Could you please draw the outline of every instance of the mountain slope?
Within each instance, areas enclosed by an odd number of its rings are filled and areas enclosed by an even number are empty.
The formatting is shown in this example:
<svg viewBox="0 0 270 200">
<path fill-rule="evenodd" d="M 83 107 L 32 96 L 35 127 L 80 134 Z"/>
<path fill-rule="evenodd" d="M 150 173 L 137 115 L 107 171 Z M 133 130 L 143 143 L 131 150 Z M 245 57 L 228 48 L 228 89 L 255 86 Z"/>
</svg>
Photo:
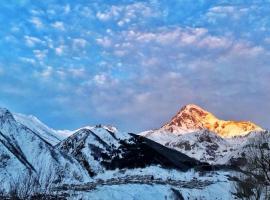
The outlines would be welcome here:
<svg viewBox="0 0 270 200">
<path fill-rule="evenodd" d="M 7 190 L 9 187 L 11 180 L 17 180 L 21 174 L 26 174 L 30 172 L 31 171 L 31 167 L 30 167 L 25 164 L 25 160 L 20 160 L 19 155 L 13 152 L 6 146 L 6 142 L 4 138 L 0 134 L 0 184 L 1 182 L 0 188 L 3 190 Z"/>
<path fill-rule="evenodd" d="M 36 174 L 41 182 L 45 180 L 50 176 L 53 176 L 55 183 L 69 181 L 82 181 L 88 178 L 86 171 L 82 168 L 76 160 L 58 150 L 55 150 L 52 145 L 45 140 L 38 134 L 22 124 L 17 122 L 11 113 L 6 109 L 0 108 L 0 138 L 1 154 L 4 158 L 6 163 L 21 163 L 16 166 L 13 164 L 11 165 L 2 165 L 0 171 L 5 171 L 10 174 L 9 181 L 13 181 L 18 176 L 22 176 L 25 172 L 26 168 L 29 174 Z M 10 167 L 15 166 L 15 168 Z"/>
<path fill-rule="evenodd" d="M 185 106 L 172 118 L 170 122 L 166 123 L 161 129 L 171 132 L 193 132 L 199 130 L 206 129 L 213 132 L 217 133 L 219 136 L 227 138 L 227 137 L 231 137 L 245 135 L 252 131 L 260 131 L 264 129 L 251 122 L 247 121 L 229 121 L 221 120 L 209 112 L 206 111 L 198 106 L 191 104 Z"/>
<path fill-rule="evenodd" d="M 16 121 L 27 127 L 33 131 L 34 132 L 38 133 L 39 135 L 40 136 L 49 143 L 53 145 L 55 145 L 72 134 L 73 132 L 74 131 L 62 130 L 55 130 L 49 127 L 42 122 L 37 118 L 34 116 L 30 115 L 26 115 L 18 113 L 12 113 L 13 116 Z"/>
<path fill-rule="evenodd" d="M 145 132 L 143 135 L 148 138 L 161 144 L 167 147 L 174 149 L 183 153 L 202 162 L 205 162 L 217 164 L 224 164 L 224 159 L 223 158 L 227 151 L 230 151 L 231 144 L 227 140 L 222 138 L 214 133 L 210 132 L 207 130 L 202 130 L 183 134 L 177 134 L 165 132 Z"/>
<path fill-rule="evenodd" d="M 60 142 L 63 138 L 57 135 L 56 131 L 50 128 L 44 124 L 39 120 L 35 117 L 30 115 L 29 116 L 21 114 L 16 113 L 14 114 L 13 115 L 15 120 L 20 123 L 26 126 L 33 131 L 37 133 L 45 140 L 51 144 L 54 145 Z"/>
<path fill-rule="evenodd" d="M 119 145 L 119 141 L 120 139 L 116 137 L 116 132 L 114 132 L 107 127 L 103 126 L 104 127 L 87 127 L 80 129 L 72 135 L 57 145 L 56 147 L 60 150 L 72 156 L 78 160 L 83 167 L 87 170 L 89 175 L 92 176 L 103 171 L 103 167 L 100 163 L 106 161 L 103 159 L 110 159 L 111 154 Z"/>
</svg>

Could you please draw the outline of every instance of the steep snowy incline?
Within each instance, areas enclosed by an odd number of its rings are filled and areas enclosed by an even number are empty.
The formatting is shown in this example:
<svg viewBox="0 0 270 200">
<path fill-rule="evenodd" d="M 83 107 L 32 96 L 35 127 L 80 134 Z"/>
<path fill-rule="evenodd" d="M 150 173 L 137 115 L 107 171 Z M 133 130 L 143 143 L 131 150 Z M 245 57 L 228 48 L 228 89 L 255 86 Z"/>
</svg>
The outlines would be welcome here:
<svg viewBox="0 0 270 200">
<path fill-rule="evenodd" d="M 7 190 L 12 180 L 16 180 L 23 174 L 27 174 L 32 169 L 25 162 L 25 160 L 20 160 L 20 155 L 14 153 L 7 145 L 7 142 L 0 133 L 0 188 L 3 190 Z"/>
<path fill-rule="evenodd" d="M 34 132 L 35 132 L 40 135 L 43 139 L 50 143 L 50 144 L 55 145 L 64 139 L 64 137 L 59 135 L 56 130 L 50 128 L 34 116 L 30 115 L 25 115 L 17 113 L 13 114 L 13 115 L 16 121 L 26 126 Z"/>
<path fill-rule="evenodd" d="M 53 146 L 45 140 L 37 133 L 33 131 L 27 127 L 16 121 L 11 113 L 6 109 L 1 108 L 0 111 L 0 136 L 1 141 L 0 145 L 5 147 L 7 149 L 1 148 L 3 153 L 8 155 L 12 154 L 14 156 L 6 156 L 7 162 L 13 162 L 11 163 L 20 162 L 24 166 L 21 170 L 16 170 L 9 167 L 8 168 L 4 167 L 9 171 L 6 172 L 12 174 L 15 170 L 17 174 L 22 174 L 26 171 L 24 168 L 28 169 L 30 173 L 40 174 L 40 180 L 46 180 L 47 176 L 53 176 L 56 182 L 73 182 L 87 180 L 88 176 L 86 172 L 79 164 L 76 160 L 69 156 L 53 148 Z M 11 182 L 14 177 L 10 177 Z M 17 161 L 14 160 L 16 156 Z"/>
<path fill-rule="evenodd" d="M 106 161 L 103 159 L 111 159 L 112 152 L 119 147 L 120 138 L 118 138 L 117 131 L 116 129 L 103 126 L 97 126 L 95 127 L 87 127 L 80 129 L 72 135 L 57 145 L 56 147 L 60 150 L 72 156 L 77 159 L 80 163 L 87 171 L 90 176 L 92 176 L 96 174 L 104 171 L 104 168 L 101 163 Z"/>
<path fill-rule="evenodd" d="M 61 141 L 68 137 L 77 131 L 78 130 L 56 130 L 49 127 L 38 119 L 38 118 L 32 115 L 26 115 L 18 113 L 12 113 L 13 116 L 16 121 L 26 126 L 34 132 L 35 132 L 45 140 L 50 143 L 50 144 L 55 145 Z"/>
</svg>

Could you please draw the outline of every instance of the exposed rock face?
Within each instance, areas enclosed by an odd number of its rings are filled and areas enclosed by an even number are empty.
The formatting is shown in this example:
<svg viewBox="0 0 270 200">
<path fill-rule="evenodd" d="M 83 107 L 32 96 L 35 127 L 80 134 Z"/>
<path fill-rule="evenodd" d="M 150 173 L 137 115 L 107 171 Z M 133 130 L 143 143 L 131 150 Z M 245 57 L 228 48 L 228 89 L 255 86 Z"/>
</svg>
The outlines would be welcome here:
<svg viewBox="0 0 270 200">
<path fill-rule="evenodd" d="M 251 122 L 247 121 L 227 121 L 221 120 L 209 112 L 206 111 L 198 106 L 190 104 L 183 107 L 172 119 L 172 120 L 163 126 L 162 129 L 167 131 L 176 133 L 179 132 L 191 132 L 204 129 L 217 133 L 220 136 L 225 138 L 237 136 L 242 136 L 252 131 L 260 131 L 264 129 Z"/>
</svg>

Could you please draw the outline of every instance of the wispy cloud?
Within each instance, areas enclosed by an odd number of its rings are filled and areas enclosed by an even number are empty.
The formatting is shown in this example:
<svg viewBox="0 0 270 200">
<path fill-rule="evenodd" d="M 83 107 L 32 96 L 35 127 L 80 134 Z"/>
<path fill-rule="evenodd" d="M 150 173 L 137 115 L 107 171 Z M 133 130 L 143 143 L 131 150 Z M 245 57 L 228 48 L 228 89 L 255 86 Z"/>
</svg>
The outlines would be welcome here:
<svg viewBox="0 0 270 200">
<path fill-rule="evenodd" d="M 56 29 L 62 31 L 66 30 L 65 29 L 64 23 L 60 21 L 55 21 L 57 22 L 52 23 L 51 26 Z"/>
<path fill-rule="evenodd" d="M 43 28 L 43 24 L 40 18 L 36 17 L 32 17 L 32 19 L 30 19 L 30 21 L 34 26 L 35 24 L 35 27 L 39 29 L 42 28 Z"/>
<path fill-rule="evenodd" d="M 26 43 L 27 46 L 32 47 L 33 47 L 37 44 L 43 44 L 44 46 L 45 42 L 40 39 L 36 37 L 25 35 L 27 36 L 24 36 Z"/>
</svg>

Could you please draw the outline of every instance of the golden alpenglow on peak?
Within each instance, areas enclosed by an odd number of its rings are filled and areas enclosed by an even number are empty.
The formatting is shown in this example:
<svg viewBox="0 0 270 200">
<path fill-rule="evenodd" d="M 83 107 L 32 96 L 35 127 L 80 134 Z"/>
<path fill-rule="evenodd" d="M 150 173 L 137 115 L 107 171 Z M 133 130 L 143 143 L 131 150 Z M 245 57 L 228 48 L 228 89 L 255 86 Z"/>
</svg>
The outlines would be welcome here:
<svg viewBox="0 0 270 200">
<path fill-rule="evenodd" d="M 247 134 L 252 131 L 259 131 L 263 130 L 262 128 L 253 123 L 249 121 L 227 121 L 219 119 L 211 113 L 194 104 L 188 104 L 181 109 L 172 119 L 172 120 L 163 126 L 162 129 L 175 133 L 179 132 L 181 133 L 188 132 L 205 129 L 214 132 L 220 136 L 226 138 L 237 136 L 242 136 Z"/>
</svg>

